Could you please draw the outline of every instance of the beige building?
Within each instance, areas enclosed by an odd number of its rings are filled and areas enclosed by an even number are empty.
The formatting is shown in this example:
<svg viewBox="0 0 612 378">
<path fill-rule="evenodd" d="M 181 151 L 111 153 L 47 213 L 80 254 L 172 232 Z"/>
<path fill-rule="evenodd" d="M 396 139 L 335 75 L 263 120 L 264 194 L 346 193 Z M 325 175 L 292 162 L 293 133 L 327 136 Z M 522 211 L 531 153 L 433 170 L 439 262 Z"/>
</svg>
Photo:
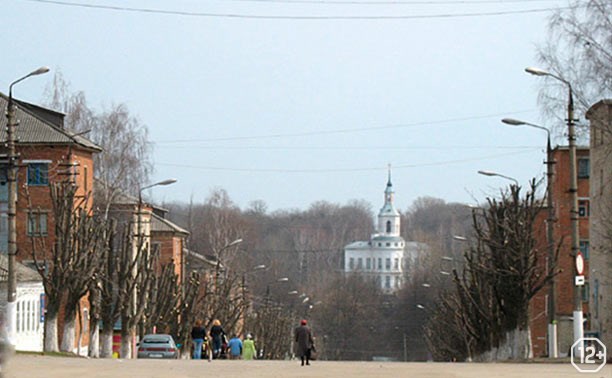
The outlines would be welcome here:
<svg viewBox="0 0 612 378">
<path fill-rule="evenodd" d="M 591 318 L 591 328 L 610 351 L 612 344 L 612 99 L 606 99 L 598 102 L 589 109 L 586 116 L 590 123 L 590 156 L 591 168 L 590 191 L 591 206 L 590 227 L 590 238 L 591 252 L 589 284 L 591 292 L 591 302 L 590 306 Z"/>
</svg>

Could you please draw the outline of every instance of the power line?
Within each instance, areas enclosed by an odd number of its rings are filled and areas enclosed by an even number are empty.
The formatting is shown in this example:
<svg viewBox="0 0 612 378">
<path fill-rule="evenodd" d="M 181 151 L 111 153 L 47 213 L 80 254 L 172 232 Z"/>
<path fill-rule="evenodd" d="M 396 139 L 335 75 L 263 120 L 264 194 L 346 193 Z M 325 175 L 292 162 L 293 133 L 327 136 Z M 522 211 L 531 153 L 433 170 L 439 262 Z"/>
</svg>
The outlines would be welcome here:
<svg viewBox="0 0 612 378">
<path fill-rule="evenodd" d="M 492 16 L 549 12 L 560 9 L 568 9 L 568 7 L 530 9 L 522 10 L 500 11 L 446 14 L 414 15 L 392 15 L 338 16 L 334 15 L 328 16 L 303 16 L 263 15 L 253 15 L 234 13 L 214 13 L 189 11 L 167 10 L 148 8 L 125 7 L 106 5 L 79 3 L 51 0 L 21 0 L 32 2 L 64 6 L 127 12 L 170 15 L 181 16 L 218 18 L 241 19 L 282 20 L 396 20 L 419 19 L 456 18 Z"/>
<path fill-rule="evenodd" d="M 185 148 L 189 147 L 210 150 L 263 150 L 267 151 L 274 150 L 326 150 L 330 151 L 343 150 L 382 150 L 386 151 L 395 150 L 450 150 L 448 149 L 460 150 L 494 149 L 501 150 L 505 149 L 514 150 L 527 149 L 531 150 L 538 149 L 542 149 L 542 146 L 502 146 L 498 145 L 474 146 L 459 146 L 455 145 L 447 146 L 443 145 L 429 146 L 246 146 L 194 145 L 186 144 L 182 145 L 166 146 L 161 148 Z"/>
<path fill-rule="evenodd" d="M 202 166 L 166 163 L 155 163 L 158 165 L 163 166 L 204 170 L 236 172 L 252 172 L 283 173 L 316 173 L 339 172 L 351 172 L 378 171 L 387 169 L 387 167 L 348 168 L 303 169 L 288 169 L 266 168 L 234 168 L 224 167 Z M 470 158 L 454 160 L 417 164 L 398 164 L 393 166 L 394 169 L 402 169 L 423 167 L 440 166 L 492 159 L 500 157 L 511 156 L 531 152 L 531 150 L 523 151 L 492 155 L 475 158 Z"/>
<path fill-rule="evenodd" d="M 532 112 L 534 110 L 521 110 L 521 111 L 497 113 L 493 114 L 474 116 L 451 118 L 447 119 L 400 124 L 394 124 L 382 126 L 372 126 L 356 128 L 349 128 L 332 130 L 316 131 L 308 131 L 296 133 L 285 133 L 261 135 L 247 136 L 224 137 L 203 139 L 191 139 L 167 140 L 157 143 L 161 144 L 204 142 L 233 141 L 240 140 L 263 139 L 304 136 L 314 136 L 339 134 L 368 131 L 375 131 L 433 125 L 474 120 L 492 118 L 497 118 L 511 114 L 518 114 Z"/>
<path fill-rule="evenodd" d="M 547 2 L 556 2 L 559 0 L 456 0 L 458 1 L 450 0 L 433 1 L 423 0 L 403 1 L 399 0 L 393 1 L 353 1 L 349 0 L 345 1 L 323 0 L 226 0 L 224 1 L 271 4 L 275 3 L 286 4 L 304 4 L 327 5 L 445 5 L 468 4 L 499 4 L 522 3 Z"/>
</svg>

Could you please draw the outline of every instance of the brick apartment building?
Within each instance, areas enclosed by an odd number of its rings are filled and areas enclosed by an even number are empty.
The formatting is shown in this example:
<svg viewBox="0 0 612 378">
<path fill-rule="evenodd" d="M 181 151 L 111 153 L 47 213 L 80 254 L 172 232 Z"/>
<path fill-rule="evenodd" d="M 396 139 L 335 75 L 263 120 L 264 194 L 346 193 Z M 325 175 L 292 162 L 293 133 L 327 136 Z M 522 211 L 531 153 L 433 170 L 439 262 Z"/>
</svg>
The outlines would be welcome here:
<svg viewBox="0 0 612 378">
<path fill-rule="evenodd" d="M 53 245 L 55 240 L 50 188 L 52 183 L 69 181 L 77 185 L 77 196 L 84 196 L 92 190 L 93 176 L 93 156 L 102 149 L 82 136 L 74 135 L 64 129 L 64 114 L 21 101 L 15 100 L 16 108 L 16 117 L 20 124 L 16 128 L 17 143 L 15 148 L 18 155 L 16 222 L 17 246 L 16 260 L 21 264 L 32 266 L 31 243 L 31 236 L 44 237 L 47 245 Z M 5 146 L 0 146 L 0 253 L 6 254 L 8 249 L 7 209 L 8 205 L 7 166 L 7 151 Z M 33 306 L 21 306 L 17 302 L 17 324 L 29 324 L 37 328 L 43 326 L 44 310 L 40 304 Z M 7 119 L 0 116 L 0 140 L 6 140 Z M 7 111 L 8 97 L 0 92 L 0 110 L 3 114 Z M 81 345 L 88 345 L 87 335 L 83 334 Z M 87 312 L 87 304 L 84 300 L 82 310 Z M 60 315 L 60 338 L 61 336 L 61 313 Z"/>
<path fill-rule="evenodd" d="M 592 204 L 590 221 L 591 235 L 591 268 L 590 272 L 591 304 L 591 327 L 594 336 L 598 337 L 608 348 L 608 355 L 611 359 L 612 349 L 612 192 L 612 99 L 606 99 L 598 102 L 589 109 L 586 116 L 590 123 L 591 179 L 590 187 Z"/>
<path fill-rule="evenodd" d="M 554 287 L 555 318 L 557 323 L 557 345 L 559 356 L 566 356 L 573 342 L 573 324 L 575 263 L 571 248 L 571 221 L 570 212 L 572 205 L 570 187 L 570 172 L 569 150 L 567 146 L 559 146 L 552 150 L 553 172 L 552 192 L 555 217 L 553 232 L 553 241 L 555 248 L 560 244 L 556 270 L 562 270 L 555 278 Z M 590 253 L 589 219 L 590 213 L 589 183 L 590 171 L 590 156 L 588 147 L 577 147 L 578 203 L 580 249 L 585 258 L 585 286 L 579 288 L 582 297 L 585 322 L 584 328 L 587 334 L 591 326 L 591 315 L 589 311 L 590 297 L 590 286 L 588 282 Z M 549 311 L 554 311 L 548 308 L 548 298 L 550 287 L 546 286 L 533 297 L 530 304 L 530 324 L 534 357 L 547 356 L 547 332 Z M 543 264 L 547 264 L 548 243 L 545 230 L 547 219 L 547 211 L 543 211 L 538 218 L 539 225 L 535 226 L 538 237 L 538 248 L 544 258 L 540 259 Z"/>
</svg>

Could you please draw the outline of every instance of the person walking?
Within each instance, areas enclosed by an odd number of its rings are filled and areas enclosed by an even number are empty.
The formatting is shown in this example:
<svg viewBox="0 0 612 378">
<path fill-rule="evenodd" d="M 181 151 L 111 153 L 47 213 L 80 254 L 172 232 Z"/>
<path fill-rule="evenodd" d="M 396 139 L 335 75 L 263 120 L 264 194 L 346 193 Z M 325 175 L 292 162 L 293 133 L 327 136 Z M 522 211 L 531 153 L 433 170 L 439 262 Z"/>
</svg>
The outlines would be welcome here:
<svg viewBox="0 0 612 378">
<path fill-rule="evenodd" d="M 301 366 L 310 365 L 310 355 L 311 351 L 314 346 L 314 343 L 311 330 L 307 325 L 307 321 L 303 319 L 300 323 L 300 326 L 295 329 L 295 341 L 297 344 L 297 351 L 296 355 L 300 357 L 301 361 Z"/>
<path fill-rule="evenodd" d="M 228 343 L 229 354 L 229 358 L 233 360 L 234 359 L 240 359 L 242 354 L 243 348 L 243 344 L 239 337 L 238 336 L 234 334 L 231 338 Z"/>
<path fill-rule="evenodd" d="M 257 357 L 256 356 L 256 348 L 253 339 L 251 333 L 247 334 L 246 338 L 243 343 L 243 349 L 242 356 L 244 360 L 252 360 Z"/>
<path fill-rule="evenodd" d="M 222 327 L 219 319 L 213 319 L 213 325 L 210 331 L 210 335 L 212 339 L 213 347 L 213 358 L 219 358 L 221 354 L 222 349 L 223 339 L 225 335 L 225 332 Z"/>
<path fill-rule="evenodd" d="M 204 327 L 202 327 L 202 321 L 198 319 L 195 324 L 191 331 L 191 336 L 194 348 L 193 353 L 193 359 L 197 359 L 197 360 L 201 359 L 203 344 L 206 337 L 206 331 Z"/>
</svg>

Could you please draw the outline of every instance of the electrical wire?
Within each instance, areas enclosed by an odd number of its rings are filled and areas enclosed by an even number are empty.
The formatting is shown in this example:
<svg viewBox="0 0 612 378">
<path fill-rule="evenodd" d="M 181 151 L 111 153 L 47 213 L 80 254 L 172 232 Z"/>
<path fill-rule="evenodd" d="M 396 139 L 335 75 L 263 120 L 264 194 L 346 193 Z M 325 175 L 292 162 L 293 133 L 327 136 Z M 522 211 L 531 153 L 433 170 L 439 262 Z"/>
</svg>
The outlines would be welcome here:
<svg viewBox="0 0 612 378">
<path fill-rule="evenodd" d="M 285 133 L 247 136 L 225 137 L 202 139 L 188 139 L 166 140 L 157 144 L 161 144 L 204 142 L 233 141 L 240 140 L 263 139 L 290 137 L 330 135 L 369 131 L 379 131 L 384 130 L 406 128 L 435 125 L 491 118 L 497 118 L 511 114 L 531 113 L 535 110 L 521 110 L 519 111 L 507 112 L 473 116 L 452 118 L 439 120 L 415 122 L 411 123 L 385 125 L 383 126 L 372 126 L 319 131 L 308 131 L 296 133 Z"/>
<path fill-rule="evenodd" d="M 265 3 L 296 4 L 336 5 L 420 5 L 444 5 L 467 4 L 497 4 L 520 3 L 549 2 L 556 2 L 559 0 L 459 0 L 455 1 L 451 0 L 432 1 L 424 0 L 400 1 L 402 0 L 390 1 L 359 1 L 349 0 L 345 1 L 323 0 L 226 0 L 224 1 L 254 3 Z"/>
<path fill-rule="evenodd" d="M 233 168 L 225 167 L 199 166 L 183 164 L 163 163 L 156 163 L 156 165 L 180 168 L 186 168 L 204 170 L 236 172 L 256 172 L 279 173 L 316 173 L 339 172 L 354 172 L 379 171 L 383 169 L 387 169 L 387 167 L 348 168 L 343 169 L 339 168 L 309 169 L 288 169 L 266 168 Z M 479 157 L 426 163 L 416 164 L 398 164 L 393 166 L 394 170 L 399 169 L 439 166 L 492 159 L 501 157 L 518 155 L 533 151 L 530 150 L 500 154 Z"/>
<path fill-rule="evenodd" d="M 214 13 L 189 11 L 167 10 L 148 8 L 126 7 L 81 3 L 76 3 L 54 0 L 20 0 L 24 1 L 64 6 L 109 10 L 113 11 L 182 16 L 217 18 L 242 19 L 279 20 L 396 20 L 421 19 L 459 18 L 510 15 L 536 13 L 548 12 L 560 9 L 567 9 L 570 7 L 543 8 L 501 11 L 462 13 L 452 13 L 421 15 L 368 15 L 360 16 L 356 15 L 348 16 L 329 15 L 331 16 L 269 15 L 254 15 L 234 13 Z"/>
</svg>

